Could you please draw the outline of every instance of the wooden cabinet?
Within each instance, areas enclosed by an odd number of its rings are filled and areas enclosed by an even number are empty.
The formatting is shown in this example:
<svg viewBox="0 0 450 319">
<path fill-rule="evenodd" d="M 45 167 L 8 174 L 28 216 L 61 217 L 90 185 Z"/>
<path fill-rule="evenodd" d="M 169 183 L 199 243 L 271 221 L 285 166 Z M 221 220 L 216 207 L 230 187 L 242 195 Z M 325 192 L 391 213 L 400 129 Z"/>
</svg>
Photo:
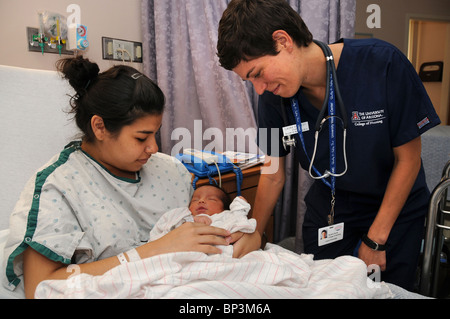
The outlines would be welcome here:
<svg viewBox="0 0 450 319">
<path fill-rule="evenodd" d="M 243 170 L 242 172 L 243 176 L 243 180 L 241 188 L 241 194 L 250 204 L 253 209 L 255 200 L 257 187 L 259 182 L 261 167 L 263 166 L 259 165 Z M 237 194 L 237 189 L 236 176 L 234 172 L 233 172 L 222 175 L 222 188 L 230 195 L 231 199 L 235 198 Z M 268 241 L 271 242 L 273 241 L 273 218 L 271 218 L 267 226 L 265 231 Z M 198 179 L 197 186 L 209 184 L 209 178 Z M 215 176 L 216 181 L 219 183 L 218 176 Z M 252 212 L 251 210 L 249 216 L 251 217 Z"/>
</svg>

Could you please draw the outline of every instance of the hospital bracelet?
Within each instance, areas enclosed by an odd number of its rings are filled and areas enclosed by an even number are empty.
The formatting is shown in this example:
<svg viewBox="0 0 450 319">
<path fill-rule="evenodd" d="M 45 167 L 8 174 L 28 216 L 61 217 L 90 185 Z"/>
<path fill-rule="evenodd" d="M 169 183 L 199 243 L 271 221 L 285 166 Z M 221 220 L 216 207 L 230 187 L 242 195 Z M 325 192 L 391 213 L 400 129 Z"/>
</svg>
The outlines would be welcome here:
<svg viewBox="0 0 450 319">
<path fill-rule="evenodd" d="M 122 253 L 118 254 L 117 257 L 122 265 L 128 262 L 129 259 L 129 262 L 133 262 L 141 260 L 141 259 L 136 249 L 132 249 L 124 253 Z M 128 261 L 127 258 L 125 256 L 125 254 L 128 256 Z"/>
<path fill-rule="evenodd" d="M 126 252 L 127 255 L 130 262 L 135 262 L 141 260 L 140 256 L 136 250 L 136 248 L 135 250 L 134 248 Z"/>
<path fill-rule="evenodd" d="M 124 264 L 128 262 L 124 254 L 125 253 L 119 253 L 121 254 L 117 255 L 117 257 L 122 265 L 123 264 Z"/>
</svg>

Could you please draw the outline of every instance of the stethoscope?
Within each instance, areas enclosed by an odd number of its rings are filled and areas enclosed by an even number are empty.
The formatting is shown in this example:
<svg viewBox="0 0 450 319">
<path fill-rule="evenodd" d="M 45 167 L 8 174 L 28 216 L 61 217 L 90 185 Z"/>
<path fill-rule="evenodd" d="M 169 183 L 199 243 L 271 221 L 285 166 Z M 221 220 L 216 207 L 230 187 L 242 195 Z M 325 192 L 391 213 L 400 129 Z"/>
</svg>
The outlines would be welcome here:
<svg viewBox="0 0 450 319">
<path fill-rule="evenodd" d="M 336 70 L 333 55 L 330 48 L 324 43 L 314 40 L 314 41 L 322 50 L 326 58 L 326 71 L 327 77 L 326 96 L 315 126 L 315 142 L 313 154 L 310 160 L 307 153 L 303 133 L 303 128 L 301 120 L 298 98 L 295 96 L 290 99 L 293 113 L 296 121 L 297 131 L 305 153 L 310 163 L 309 170 L 309 175 L 316 180 L 321 180 L 332 189 L 332 212 L 329 217 L 329 224 L 333 224 L 334 215 L 335 193 L 335 188 L 336 178 L 343 176 L 347 173 L 348 166 L 346 150 L 347 130 L 348 123 L 345 106 L 342 99 L 337 81 Z M 329 136 L 330 158 L 330 169 L 325 170 L 323 174 L 318 171 L 314 165 L 316 157 L 319 135 L 320 132 L 327 121 L 329 121 Z M 343 152 L 345 167 L 341 173 L 336 172 L 337 161 L 336 128 L 336 123 L 337 119 L 341 121 L 343 129 Z M 295 139 L 291 136 L 283 136 L 283 144 L 286 149 L 291 146 L 296 147 Z M 339 105 L 341 117 L 336 116 L 336 104 Z M 327 117 L 324 115 L 328 111 Z M 285 112 L 283 104 L 283 112 Z M 326 180 L 330 177 L 330 181 Z"/>
</svg>

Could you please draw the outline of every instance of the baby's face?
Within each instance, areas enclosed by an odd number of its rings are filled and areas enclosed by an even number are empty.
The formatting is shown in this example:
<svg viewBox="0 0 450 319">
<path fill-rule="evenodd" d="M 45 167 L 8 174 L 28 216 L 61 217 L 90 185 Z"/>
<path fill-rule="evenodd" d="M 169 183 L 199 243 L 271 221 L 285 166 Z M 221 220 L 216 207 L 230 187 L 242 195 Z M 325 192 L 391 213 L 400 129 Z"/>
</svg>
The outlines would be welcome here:
<svg viewBox="0 0 450 319">
<path fill-rule="evenodd" d="M 194 216 L 201 214 L 206 214 L 210 216 L 215 214 L 220 213 L 224 210 L 222 199 L 221 190 L 215 187 L 211 186 L 202 186 L 195 191 L 189 207 L 189 209 Z"/>
</svg>

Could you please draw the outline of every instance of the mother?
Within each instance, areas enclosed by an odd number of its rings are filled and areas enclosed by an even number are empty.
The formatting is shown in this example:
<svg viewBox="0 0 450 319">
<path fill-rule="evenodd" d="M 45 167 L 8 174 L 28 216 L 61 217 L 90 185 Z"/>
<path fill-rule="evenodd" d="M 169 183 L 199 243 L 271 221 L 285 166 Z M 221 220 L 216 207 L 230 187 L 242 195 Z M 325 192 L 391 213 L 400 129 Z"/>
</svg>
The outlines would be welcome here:
<svg viewBox="0 0 450 319">
<path fill-rule="evenodd" d="M 28 181 L 10 219 L 10 236 L 5 248 L 6 261 L 2 278 L 3 284 L 13 291 L 24 277 L 25 297 L 32 298 L 38 283 L 50 279 L 66 279 L 72 274 L 68 267 L 71 263 L 79 264 L 79 272 L 95 275 L 103 274 L 119 264 L 164 253 L 182 251 L 197 251 L 207 253 L 220 253 L 216 245 L 228 245 L 230 234 L 225 230 L 201 224 L 186 223 L 158 240 L 148 243 L 150 230 L 162 214 L 172 208 L 188 205 L 192 193 L 191 176 L 181 163 L 166 155 L 159 153 L 155 137 L 161 125 L 165 101 L 162 91 L 148 78 L 131 67 L 116 66 L 103 73 L 99 73 L 98 65 L 80 57 L 61 60 L 57 67 L 77 93 L 71 100 L 72 110 L 77 124 L 83 133 L 82 141 L 73 142 L 53 158 Z"/>
</svg>

